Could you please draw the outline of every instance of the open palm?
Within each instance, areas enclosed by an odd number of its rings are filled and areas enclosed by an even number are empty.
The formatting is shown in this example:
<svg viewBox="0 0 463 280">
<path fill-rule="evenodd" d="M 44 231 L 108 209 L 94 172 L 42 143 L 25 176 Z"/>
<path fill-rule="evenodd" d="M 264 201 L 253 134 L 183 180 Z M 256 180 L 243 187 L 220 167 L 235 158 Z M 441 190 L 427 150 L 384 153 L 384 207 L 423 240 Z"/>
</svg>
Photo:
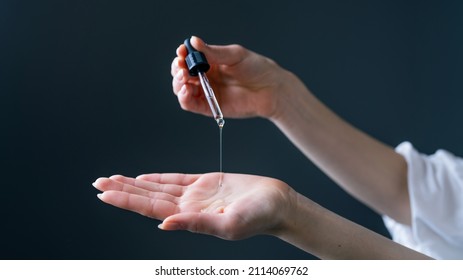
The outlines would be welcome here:
<svg viewBox="0 0 463 280">
<path fill-rule="evenodd" d="M 291 201 L 291 188 L 281 181 L 271 178 L 249 175 L 212 173 L 191 175 L 170 173 L 168 174 L 149 174 L 131 178 L 119 175 L 99 179 L 95 181 L 94 186 L 103 193 L 98 196 L 103 201 L 114 206 L 136 212 L 154 219 L 164 220 L 160 228 L 166 230 L 185 230 L 217 236 L 221 238 L 232 240 L 245 238 L 253 235 L 271 233 L 278 230 Z M 220 187 L 221 175 L 223 181 Z"/>
</svg>

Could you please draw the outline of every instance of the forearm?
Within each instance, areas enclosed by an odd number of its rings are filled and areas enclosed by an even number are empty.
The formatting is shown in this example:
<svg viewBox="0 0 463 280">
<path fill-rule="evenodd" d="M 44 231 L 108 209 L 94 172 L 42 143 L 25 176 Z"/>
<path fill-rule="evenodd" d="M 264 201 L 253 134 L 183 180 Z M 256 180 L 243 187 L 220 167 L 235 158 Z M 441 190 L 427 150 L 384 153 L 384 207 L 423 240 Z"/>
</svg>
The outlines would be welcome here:
<svg viewBox="0 0 463 280">
<path fill-rule="evenodd" d="M 386 214 L 403 223 L 409 223 L 409 210 L 406 174 L 407 168 L 405 160 L 392 149 L 355 128 L 340 118 L 314 97 L 298 78 L 288 72 L 286 77 L 289 81 L 279 94 L 279 108 L 271 119 L 290 140 L 310 159 L 321 169 L 348 192 L 380 213 Z"/>
<path fill-rule="evenodd" d="M 277 237 L 291 244 L 322 259 L 430 259 L 427 256 L 405 247 L 386 238 L 363 227 L 341 217 L 327 210 L 299 194 L 296 194 L 296 202 L 291 214 L 285 221 L 281 231 L 276 234 Z"/>
</svg>

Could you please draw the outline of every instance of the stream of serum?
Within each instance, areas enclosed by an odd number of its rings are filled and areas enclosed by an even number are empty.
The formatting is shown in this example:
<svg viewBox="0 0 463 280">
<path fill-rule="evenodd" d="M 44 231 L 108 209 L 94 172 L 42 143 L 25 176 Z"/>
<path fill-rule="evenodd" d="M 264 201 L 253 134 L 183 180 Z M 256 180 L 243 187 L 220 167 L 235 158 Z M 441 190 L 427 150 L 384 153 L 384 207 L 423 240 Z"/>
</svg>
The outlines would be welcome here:
<svg viewBox="0 0 463 280">
<path fill-rule="evenodd" d="M 220 174 L 219 187 L 223 186 L 222 185 L 223 173 L 223 147 L 222 142 L 223 144 L 222 135 L 223 127 L 225 122 L 223 119 L 219 118 L 217 121 L 219 128 L 219 146 L 220 152 L 219 150 L 220 160 Z"/>
</svg>

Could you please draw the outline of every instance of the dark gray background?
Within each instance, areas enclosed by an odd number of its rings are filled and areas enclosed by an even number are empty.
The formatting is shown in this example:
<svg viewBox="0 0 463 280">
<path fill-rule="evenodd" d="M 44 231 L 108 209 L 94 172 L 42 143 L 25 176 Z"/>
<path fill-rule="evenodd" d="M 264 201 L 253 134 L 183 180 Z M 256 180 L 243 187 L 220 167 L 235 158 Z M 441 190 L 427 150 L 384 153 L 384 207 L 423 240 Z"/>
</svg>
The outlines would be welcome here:
<svg viewBox="0 0 463 280">
<path fill-rule="evenodd" d="M 463 62 L 463 1 L 218 1 L 114 1 L 4 1 L 0 3 L 0 29 L 1 167 L 2 173 L 0 258 L 8 259 L 309 259 L 314 257 L 273 237 L 261 236 L 242 241 L 231 242 L 186 232 L 163 232 L 157 229 L 158 222 L 102 203 L 96 198 L 97 191 L 90 185 L 97 177 L 118 174 L 133 176 L 148 172 L 209 172 L 218 170 L 218 128 L 212 119 L 182 111 L 171 91 L 170 64 L 176 48 L 188 35 L 197 34 L 211 44 L 237 43 L 270 57 L 299 76 L 318 97 L 341 116 L 368 133 L 393 146 L 409 139 L 421 152 L 430 153 L 441 147 L 463 155 L 462 111 L 458 110 L 463 102 L 461 73 Z M 329 209 L 382 234 L 387 235 L 380 217 L 349 197 L 311 163 L 269 122 L 261 119 L 228 120 L 224 130 L 224 171 L 264 175 L 282 179 L 296 189 Z"/>
</svg>

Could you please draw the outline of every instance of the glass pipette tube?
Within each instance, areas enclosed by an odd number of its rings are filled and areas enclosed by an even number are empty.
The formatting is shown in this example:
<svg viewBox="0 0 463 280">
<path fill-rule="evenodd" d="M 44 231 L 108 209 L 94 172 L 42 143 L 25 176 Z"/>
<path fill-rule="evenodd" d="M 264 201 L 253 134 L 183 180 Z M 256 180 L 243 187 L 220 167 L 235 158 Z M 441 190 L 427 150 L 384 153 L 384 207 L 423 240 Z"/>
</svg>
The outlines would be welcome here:
<svg viewBox="0 0 463 280">
<path fill-rule="evenodd" d="M 202 86 L 206 99 L 210 107 L 212 114 L 218 125 L 221 129 L 224 125 L 223 115 L 214 93 L 210 85 L 207 77 L 205 73 L 209 70 L 210 66 L 205 56 L 202 52 L 198 51 L 191 45 L 189 37 L 183 42 L 187 50 L 188 54 L 185 58 L 185 61 L 188 67 L 189 72 L 191 76 L 199 76 L 200 82 Z"/>
<path fill-rule="evenodd" d="M 198 75 L 207 101 L 209 105 L 212 112 L 212 114 L 218 125 L 221 129 L 224 125 L 225 121 L 224 121 L 222 112 L 215 96 L 214 92 L 209 83 L 209 81 L 205 73 L 201 71 L 198 71 Z"/>
</svg>

